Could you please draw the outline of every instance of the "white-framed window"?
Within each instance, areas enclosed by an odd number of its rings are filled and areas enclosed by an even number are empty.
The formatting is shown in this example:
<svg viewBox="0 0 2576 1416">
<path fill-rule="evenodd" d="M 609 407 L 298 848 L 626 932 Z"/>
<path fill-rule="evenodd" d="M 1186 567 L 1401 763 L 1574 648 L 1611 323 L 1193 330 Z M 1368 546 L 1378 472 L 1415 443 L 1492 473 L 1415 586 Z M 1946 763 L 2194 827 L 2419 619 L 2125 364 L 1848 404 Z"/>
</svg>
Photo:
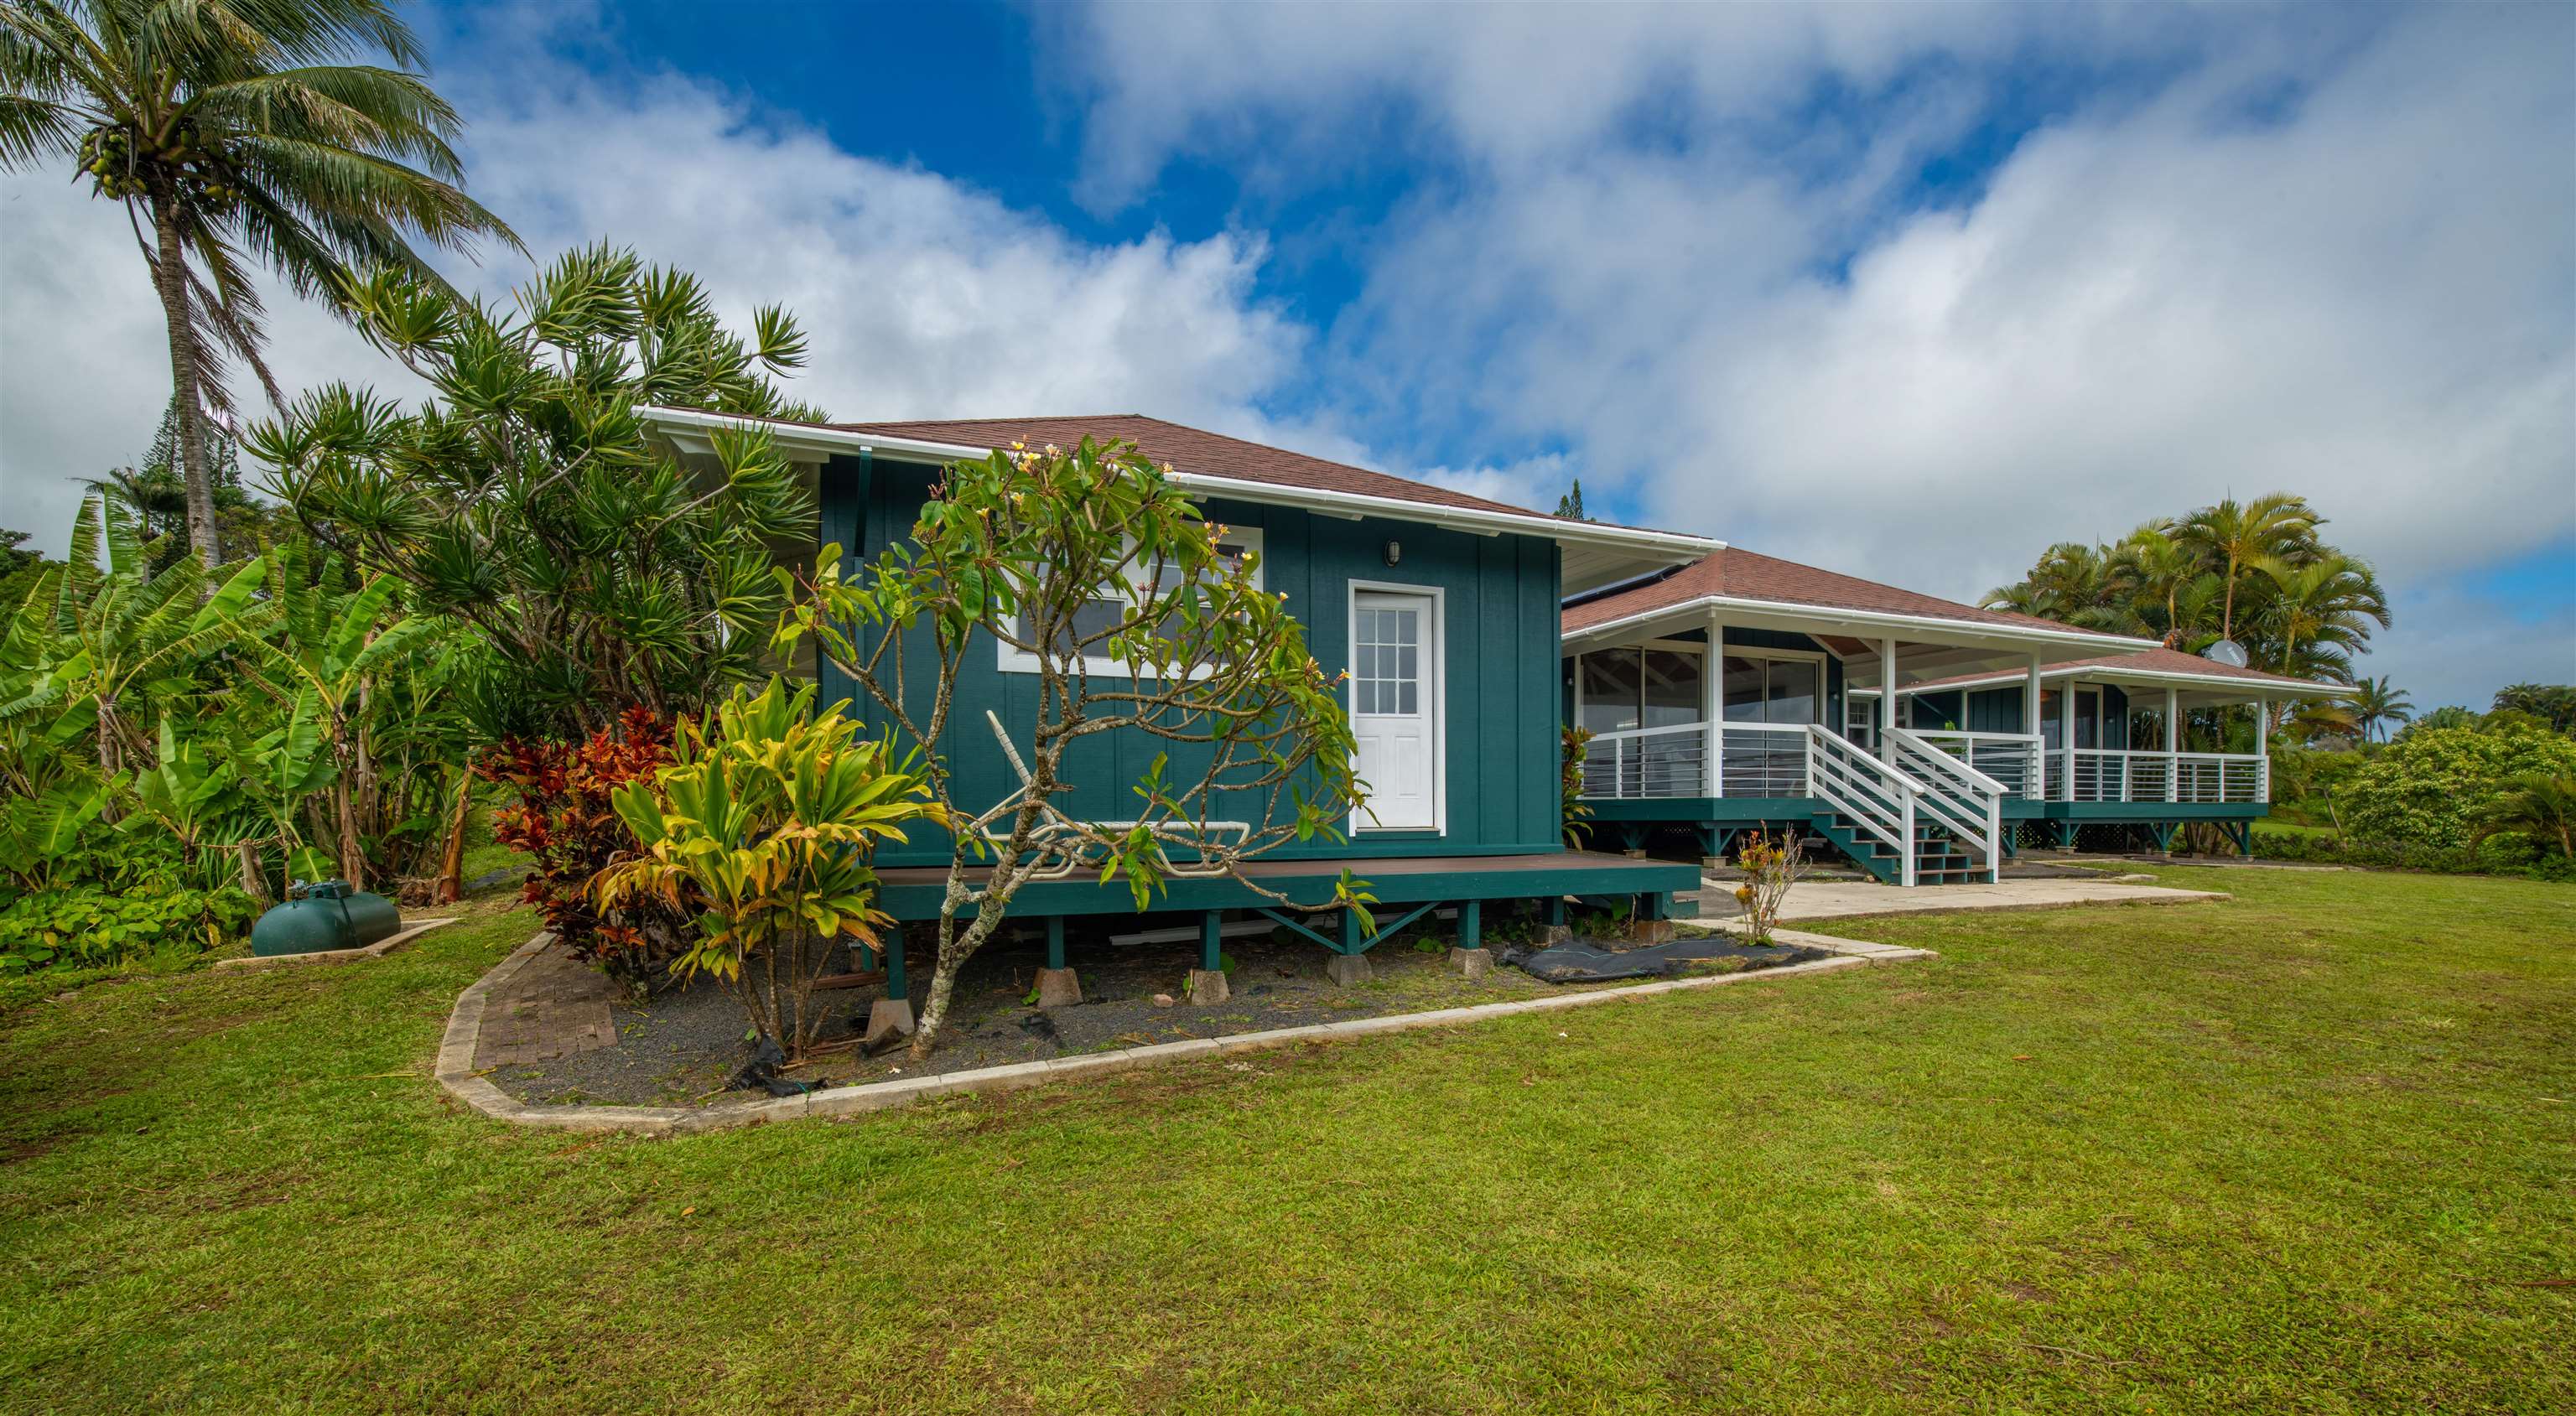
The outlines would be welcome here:
<svg viewBox="0 0 2576 1416">
<path fill-rule="evenodd" d="M 1064 642 L 1077 643 L 1119 623 L 1129 610 L 1130 602 L 1113 594 L 1093 600 L 1077 612 L 1064 634 Z M 1228 526 L 1218 544 L 1220 553 L 1238 562 L 1247 557 L 1259 557 L 1264 549 L 1261 528 Z M 1004 642 L 998 646 L 997 666 L 1001 672 L 1031 674 L 1041 671 L 1038 656 Z M 1128 665 L 1105 652 L 1106 645 L 1096 645 L 1082 659 L 1087 675 L 1122 678 L 1129 673 Z M 1151 589 L 1162 566 L 1131 567 L 1139 589 Z M 1263 589 L 1264 568 L 1258 559 L 1252 567 L 1252 588 Z M 1024 620 L 1013 632 L 1025 640 L 1029 633 Z"/>
</svg>

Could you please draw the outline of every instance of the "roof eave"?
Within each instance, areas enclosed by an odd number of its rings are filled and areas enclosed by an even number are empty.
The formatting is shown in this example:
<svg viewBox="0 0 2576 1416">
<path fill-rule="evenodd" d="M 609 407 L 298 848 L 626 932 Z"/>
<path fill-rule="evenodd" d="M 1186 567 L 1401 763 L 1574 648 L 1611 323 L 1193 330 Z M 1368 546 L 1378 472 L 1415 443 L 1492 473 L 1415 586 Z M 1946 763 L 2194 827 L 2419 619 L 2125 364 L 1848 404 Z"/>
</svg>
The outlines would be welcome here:
<svg viewBox="0 0 2576 1416">
<path fill-rule="evenodd" d="M 1576 522 L 1525 512 L 1502 512 L 1176 471 L 1171 480 L 1188 491 L 1310 510 L 1355 520 L 1370 515 L 1420 522 L 1485 535 L 1520 534 L 1544 537 L 1560 544 L 1604 547 L 1678 564 L 1724 549 L 1723 541 L 1685 534 Z M 781 448 L 830 454 L 866 451 L 897 454 L 943 462 L 989 455 L 991 448 L 648 405 L 639 414 L 686 446 L 719 430 L 764 430 Z"/>
</svg>

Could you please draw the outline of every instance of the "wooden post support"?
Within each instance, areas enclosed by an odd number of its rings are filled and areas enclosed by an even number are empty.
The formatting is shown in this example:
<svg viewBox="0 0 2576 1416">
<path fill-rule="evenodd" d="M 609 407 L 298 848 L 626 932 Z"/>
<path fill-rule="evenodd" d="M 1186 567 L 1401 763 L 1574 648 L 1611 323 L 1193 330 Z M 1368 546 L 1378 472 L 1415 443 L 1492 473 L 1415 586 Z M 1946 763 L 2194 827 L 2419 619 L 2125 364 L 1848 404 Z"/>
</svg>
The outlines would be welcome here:
<svg viewBox="0 0 2576 1416">
<path fill-rule="evenodd" d="M 1051 915 L 1045 918 L 1046 967 L 1050 969 L 1065 969 L 1064 918 L 1060 915 Z"/>
<path fill-rule="evenodd" d="M 1347 956 L 1356 956 L 1362 953 L 1365 939 L 1357 912 L 1347 906 L 1341 911 L 1339 952 Z"/>
<path fill-rule="evenodd" d="M 1214 972 L 1221 970 L 1221 941 L 1222 911 L 1208 910 L 1201 913 L 1200 931 L 1201 969 Z"/>
<path fill-rule="evenodd" d="M 1553 927 L 1563 927 L 1567 922 L 1567 913 L 1564 895 L 1552 894 L 1546 898 L 1544 908 L 1544 924 Z"/>
<path fill-rule="evenodd" d="M 888 926 L 885 932 L 885 967 L 888 997 L 895 999 L 908 999 L 908 986 L 905 967 L 904 926 L 900 921 Z"/>
<path fill-rule="evenodd" d="M 1481 948 L 1481 901 L 1469 899 L 1458 904 L 1458 947 L 1471 950 Z"/>
</svg>

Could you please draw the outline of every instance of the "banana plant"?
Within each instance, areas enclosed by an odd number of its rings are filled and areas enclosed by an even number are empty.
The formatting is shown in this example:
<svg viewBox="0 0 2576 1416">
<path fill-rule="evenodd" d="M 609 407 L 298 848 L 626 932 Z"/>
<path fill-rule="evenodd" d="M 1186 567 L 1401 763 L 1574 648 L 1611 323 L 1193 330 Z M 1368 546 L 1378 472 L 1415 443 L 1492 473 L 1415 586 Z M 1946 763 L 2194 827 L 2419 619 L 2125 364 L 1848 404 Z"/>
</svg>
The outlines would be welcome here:
<svg viewBox="0 0 2576 1416">
<path fill-rule="evenodd" d="M 365 708 L 380 677 L 407 665 L 445 630 L 442 621 L 405 614 L 379 626 L 393 609 L 401 583 L 387 576 L 373 576 L 344 597 L 328 589 L 339 577 L 336 561 L 326 558 L 316 575 L 301 542 L 269 553 L 273 636 L 262 636 L 244 624 L 241 639 L 247 676 L 281 701 L 292 705 L 285 733 L 268 755 L 273 771 L 302 782 L 317 768 L 306 752 L 307 742 L 327 748 L 330 768 L 327 784 L 340 870 L 354 887 L 367 889 L 369 869 L 361 821 L 376 818 L 378 786 Z"/>
<path fill-rule="evenodd" d="M 83 853 L 84 831 L 105 812 L 119 783 L 109 780 L 57 784 L 36 795 L 0 795 L 0 864 L 21 890 L 34 891 L 52 887 L 59 877 L 74 871 Z"/>
<path fill-rule="evenodd" d="M 205 593 L 208 571 L 191 555 L 153 575 L 131 517 L 122 507 L 86 497 L 76 520 L 66 566 L 55 578 L 56 596 L 37 689 L 0 706 L 0 723 L 45 711 L 86 711 L 95 727 L 99 773 L 112 778 L 149 759 L 152 745 L 136 725 L 134 708 L 180 694 L 201 662 L 238 638 L 259 633 L 256 594 L 268 571 L 265 561 L 251 561 L 236 569 L 211 596 Z"/>
<path fill-rule="evenodd" d="M 257 849 L 256 808 L 239 780 L 238 761 L 208 750 L 206 742 L 178 737 L 167 714 L 159 722 L 156 759 L 151 767 L 137 771 L 132 782 L 137 812 L 120 824 L 129 829 L 164 830 L 179 843 L 192 869 L 200 866 L 207 851 L 237 851 L 246 846 Z M 264 899 L 267 892 L 254 855 L 244 856 L 243 888 L 256 899 Z"/>
</svg>

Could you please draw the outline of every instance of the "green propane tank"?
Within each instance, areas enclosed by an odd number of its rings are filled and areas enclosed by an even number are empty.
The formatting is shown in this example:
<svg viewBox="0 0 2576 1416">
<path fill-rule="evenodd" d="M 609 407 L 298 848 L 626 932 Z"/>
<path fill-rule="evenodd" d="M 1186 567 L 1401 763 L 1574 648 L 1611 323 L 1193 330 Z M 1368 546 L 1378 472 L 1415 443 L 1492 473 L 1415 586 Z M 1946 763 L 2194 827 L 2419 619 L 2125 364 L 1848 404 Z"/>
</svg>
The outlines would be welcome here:
<svg viewBox="0 0 2576 1416">
<path fill-rule="evenodd" d="M 269 909 L 253 926 L 251 937 L 254 955 L 268 956 L 361 948 L 392 936 L 402 928 L 395 904 L 380 895 L 352 890 L 345 881 L 333 880 L 303 885 L 301 896 Z"/>
</svg>

